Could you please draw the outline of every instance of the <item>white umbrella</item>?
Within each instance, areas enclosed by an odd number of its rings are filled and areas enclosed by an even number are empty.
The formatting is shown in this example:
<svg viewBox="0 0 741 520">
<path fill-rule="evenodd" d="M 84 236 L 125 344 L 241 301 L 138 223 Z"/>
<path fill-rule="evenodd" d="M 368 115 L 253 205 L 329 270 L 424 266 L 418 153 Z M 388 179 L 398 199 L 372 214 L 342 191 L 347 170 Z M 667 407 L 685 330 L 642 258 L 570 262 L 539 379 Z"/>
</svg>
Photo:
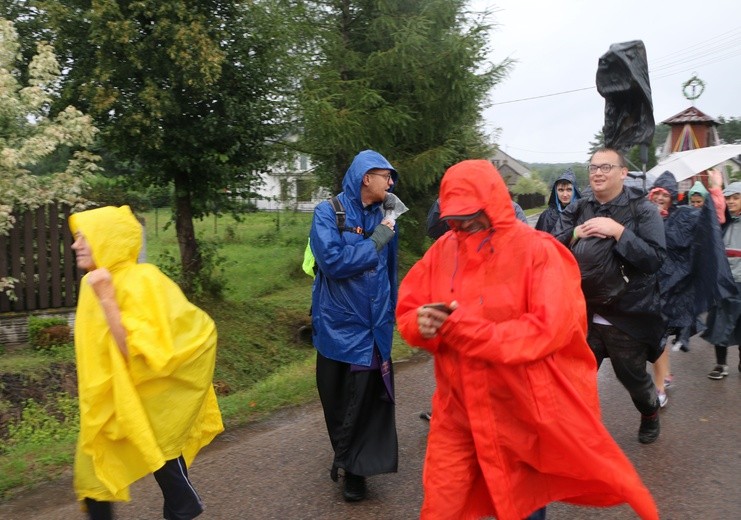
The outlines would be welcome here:
<svg viewBox="0 0 741 520">
<path fill-rule="evenodd" d="M 719 164 L 733 157 L 741 155 L 741 144 L 725 144 L 715 146 L 695 149 L 672 153 L 661 161 L 647 172 L 647 179 L 654 180 L 665 171 L 670 171 L 678 182 L 698 174 Z"/>
</svg>

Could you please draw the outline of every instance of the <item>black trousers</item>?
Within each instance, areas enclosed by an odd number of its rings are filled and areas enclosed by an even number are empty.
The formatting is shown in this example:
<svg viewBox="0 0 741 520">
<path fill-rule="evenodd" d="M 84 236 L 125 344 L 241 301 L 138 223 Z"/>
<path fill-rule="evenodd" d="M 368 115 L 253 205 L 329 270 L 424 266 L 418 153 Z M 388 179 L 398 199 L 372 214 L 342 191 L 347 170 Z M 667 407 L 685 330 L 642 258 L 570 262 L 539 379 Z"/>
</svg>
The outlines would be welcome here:
<svg viewBox="0 0 741 520">
<path fill-rule="evenodd" d="M 395 406 L 389 397 L 379 370 L 351 371 L 351 365 L 326 358 L 317 352 L 316 375 L 318 391 L 323 407 L 325 420 L 332 447 L 335 453 L 333 464 L 333 475 L 336 468 L 341 468 L 350 473 L 363 476 L 369 476 L 397 471 L 398 463 L 398 445 L 395 421 Z"/>
<path fill-rule="evenodd" d="M 651 377 L 646 370 L 647 356 L 650 346 L 640 342 L 613 326 L 590 323 L 587 338 L 588 343 L 594 354 L 599 368 L 604 358 L 609 357 L 617 378 L 628 391 L 637 410 L 644 415 L 652 415 L 659 410 L 659 405 L 656 388 Z"/>
<path fill-rule="evenodd" d="M 164 498 L 163 517 L 168 520 L 190 520 L 200 515 L 203 510 L 203 505 L 199 496 L 189 481 L 186 464 L 182 456 L 169 460 L 160 469 L 156 470 L 153 474 L 161 489 Z M 113 516 L 112 502 L 94 500 L 86 497 L 85 502 L 90 520 L 112 520 Z"/>
</svg>

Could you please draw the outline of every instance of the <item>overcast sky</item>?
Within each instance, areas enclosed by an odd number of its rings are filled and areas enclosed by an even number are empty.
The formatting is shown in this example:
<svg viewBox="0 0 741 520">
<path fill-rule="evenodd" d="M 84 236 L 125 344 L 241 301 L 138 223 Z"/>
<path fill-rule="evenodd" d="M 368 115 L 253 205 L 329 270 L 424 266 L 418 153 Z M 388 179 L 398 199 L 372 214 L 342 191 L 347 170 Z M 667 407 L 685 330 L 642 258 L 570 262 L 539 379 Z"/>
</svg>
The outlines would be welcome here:
<svg viewBox="0 0 741 520">
<path fill-rule="evenodd" d="M 589 143 L 604 124 L 604 100 L 594 86 L 599 57 L 614 43 L 642 40 L 647 50 L 655 120 L 657 124 L 689 107 L 693 103 L 683 96 L 681 85 L 695 73 L 705 84 L 705 92 L 693 104 L 710 116 L 741 117 L 741 0 L 624 0 L 617 2 L 577 0 L 473 0 L 470 5 L 477 10 L 487 7 L 495 9 L 494 22 L 498 25 L 491 35 L 492 61 L 497 62 L 507 57 L 517 60 L 509 76 L 492 91 L 490 101 L 495 104 L 485 112 L 486 128 L 489 133 L 502 128 L 497 142 L 506 153 L 523 162 L 586 162 Z M 587 89 L 555 96 L 547 95 L 578 89 Z M 549 96 L 530 100 L 510 102 L 538 96 Z"/>
</svg>

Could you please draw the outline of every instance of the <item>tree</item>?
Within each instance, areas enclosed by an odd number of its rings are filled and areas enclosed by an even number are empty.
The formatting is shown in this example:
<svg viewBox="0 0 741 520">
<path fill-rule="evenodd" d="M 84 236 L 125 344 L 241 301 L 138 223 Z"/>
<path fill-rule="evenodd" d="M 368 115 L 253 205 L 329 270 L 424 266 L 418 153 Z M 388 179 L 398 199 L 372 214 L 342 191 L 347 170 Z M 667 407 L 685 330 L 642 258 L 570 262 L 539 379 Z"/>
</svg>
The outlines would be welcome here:
<svg viewBox="0 0 741 520">
<path fill-rule="evenodd" d="M 37 51 L 28 68 L 28 85 L 23 88 L 17 78 L 20 74 L 16 66 L 20 48 L 17 33 L 12 22 L 0 18 L 0 190 L 3 194 L 3 204 L 0 211 L 0 234 L 6 234 L 12 225 L 11 210 L 33 209 L 42 205 L 62 201 L 74 206 L 84 204 L 80 194 L 89 175 L 96 170 L 98 157 L 88 151 L 97 130 L 92 124 L 91 118 L 69 105 L 55 115 L 50 114 L 50 107 L 56 97 L 55 88 L 59 79 L 59 65 L 49 44 L 39 41 Z M 55 154 L 60 154 L 68 160 L 49 162 L 46 168 L 38 168 L 37 165 Z"/>
<path fill-rule="evenodd" d="M 93 140 L 96 131 L 90 117 L 69 105 L 53 117 L 49 112 L 55 97 L 55 90 L 59 77 L 59 66 L 51 46 L 40 41 L 27 69 L 27 86 L 23 87 L 19 79 L 21 74 L 17 66 L 21 56 L 17 32 L 12 22 L 0 17 L 0 191 L 2 198 L 0 205 L 0 235 L 7 235 L 14 223 L 13 212 L 31 209 L 50 203 L 64 202 L 72 206 L 84 206 L 84 199 L 80 196 L 88 178 L 96 169 L 97 156 L 86 150 Z M 0 278 L 0 291 L 8 291 L 12 286 L 13 279 Z M 67 160 L 47 161 L 43 167 L 37 167 L 56 153 Z"/>
<path fill-rule="evenodd" d="M 719 136 L 724 143 L 733 144 L 741 143 L 741 118 L 735 117 L 731 117 L 727 119 L 722 116 L 718 116 L 718 122 L 722 124 L 718 128 Z"/>
<path fill-rule="evenodd" d="M 640 156 L 640 145 L 635 145 L 624 153 L 629 169 L 636 171 L 641 171 L 643 166 Z M 648 154 L 646 166 L 646 171 L 657 164 L 656 149 L 657 138 L 655 133 L 652 143 L 648 147 Z M 605 146 L 603 133 L 600 130 L 589 143 L 590 147 L 589 152 L 590 157 L 599 149 Z M 662 132 L 664 135 L 662 142 L 666 137 L 666 133 Z"/>
<path fill-rule="evenodd" d="M 324 185 L 338 192 L 343 174 L 355 154 L 366 148 L 372 148 L 385 155 L 399 170 L 401 180 L 395 192 L 413 202 L 411 216 L 401 220 L 421 222 L 436 194 L 438 183 L 446 168 L 463 158 L 486 157 L 492 149 L 481 129 L 481 112 L 485 108 L 488 92 L 507 72 L 510 61 L 493 65 L 487 62 L 487 23 L 464 11 L 465 0 L 334 0 L 314 3 L 312 26 L 319 28 L 316 38 L 314 61 L 317 65 L 303 83 L 301 95 L 304 122 L 301 148 L 313 157 Z M 419 245 L 424 234 L 414 233 Z"/>
<path fill-rule="evenodd" d="M 293 71 L 287 66 L 292 56 L 279 1 L 265 0 L 246 3 L 223 0 L 153 0 L 106 2 L 75 0 L 40 1 L 69 67 L 62 86 L 62 97 L 85 105 L 101 128 L 103 147 L 133 166 L 131 173 L 146 185 L 174 186 L 175 200 L 174 216 L 186 292 L 201 267 L 201 259 L 192 221 L 231 206 L 224 193 L 229 186 L 248 182 L 266 169 L 272 158 L 273 144 L 285 135 Z"/>
<path fill-rule="evenodd" d="M 535 194 L 540 194 L 546 196 L 549 194 L 548 186 L 540 179 L 521 177 L 511 191 L 514 195 Z"/>
<path fill-rule="evenodd" d="M 555 180 L 563 174 L 569 168 L 574 172 L 577 184 L 580 190 L 589 185 L 589 178 L 585 163 L 567 163 L 553 164 L 535 163 L 530 165 L 534 174 L 547 186 L 546 197 L 548 196 Z"/>
</svg>

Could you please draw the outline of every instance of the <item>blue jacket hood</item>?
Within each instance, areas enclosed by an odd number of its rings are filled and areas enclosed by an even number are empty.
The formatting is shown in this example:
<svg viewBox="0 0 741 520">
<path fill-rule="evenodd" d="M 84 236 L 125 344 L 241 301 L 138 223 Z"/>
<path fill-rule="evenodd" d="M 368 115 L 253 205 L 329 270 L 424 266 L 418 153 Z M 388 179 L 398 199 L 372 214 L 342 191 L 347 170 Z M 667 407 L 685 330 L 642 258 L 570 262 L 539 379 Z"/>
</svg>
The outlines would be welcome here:
<svg viewBox="0 0 741 520">
<path fill-rule="evenodd" d="M 576 177 L 572 169 L 568 168 L 556 179 L 552 185 L 548 205 L 555 208 L 560 212 L 563 211 L 563 206 L 558 198 L 557 191 L 556 191 L 558 183 L 565 181 L 573 185 L 573 190 L 572 202 L 583 197 L 579 190 L 576 181 Z"/>
<path fill-rule="evenodd" d="M 357 202 L 360 207 L 362 206 L 360 190 L 363 176 L 371 169 L 386 169 L 391 170 L 392 178 L 395 184 L 397 182 L 398 176 L 397 172 L 387 159 L 378 152 L 371 150 L 364 150 L 356 155 L 344 176 L 342 184 L 343 191 L 350 200 Z M 393 185 L 388 191 L 393 191 Z"/>
</svg>

